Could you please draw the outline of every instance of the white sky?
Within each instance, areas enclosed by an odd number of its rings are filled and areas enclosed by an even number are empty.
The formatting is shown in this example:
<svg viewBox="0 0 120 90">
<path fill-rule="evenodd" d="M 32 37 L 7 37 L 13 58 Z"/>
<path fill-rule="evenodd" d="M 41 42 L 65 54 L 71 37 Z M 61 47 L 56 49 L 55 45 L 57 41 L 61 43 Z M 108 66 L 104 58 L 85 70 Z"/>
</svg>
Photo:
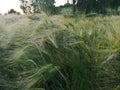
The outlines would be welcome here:
<svg viewBox="0 0 120 90">
<path fill-rule="evenodd" d="M 22 12 L 19 6 L 20 4 L 19 0 L 1 0 L 0 3 L 0 13 L 2 13 L 3 14 L 8 12 L 8 10 L 13 9 L 19 12 Z M 66 4 L 67 0 L 56 0 L 55 6 L 56 4 L 56 6 L 63 5 L 64 5 L 65 2 Z M 70 0 L 70 1 L 71 1 L 72 0 Z"/>
<path fill-rule="evenodd" d="M 54 0 L 57 2 L 55 4 L 56 6 L 63 5 L 68 2 L 66 1 L 68 0 Z M 73 0 L 69 0 L 71 4 L 72 1 Z"/>
<path fill-rule="evenodd" d="M 17 11 L 21 12 L 20 7 L 19 9 L 19 4 L 20 4 L 19 0 L 1 0 L 0 3 L 0 13 L 2 13 L 3 14 L 8 12 L 8 10 L 12 9 L 12 8 L 16 10 Z"/>
</svg>

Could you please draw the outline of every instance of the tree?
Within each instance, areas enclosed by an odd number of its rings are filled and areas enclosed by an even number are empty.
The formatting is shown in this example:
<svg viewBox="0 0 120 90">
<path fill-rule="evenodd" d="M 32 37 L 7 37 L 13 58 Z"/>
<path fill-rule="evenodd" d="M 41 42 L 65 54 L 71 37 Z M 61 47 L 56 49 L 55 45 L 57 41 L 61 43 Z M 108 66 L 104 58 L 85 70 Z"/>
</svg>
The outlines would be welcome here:
<svg viewBox="0 0 120 90">
<path fill-rule="evenodd" d="M 104 14 L 108 11 L 106 11 L 108 7 L 108 4 L 109 0 L 97 0 L 97 12 L 100 13 Z"/>
<path fill-rule="evenodd" d="M 55 4 L 55 0 L 38 0 L 39 3 L 38 3 L 43 11 L 45 11 L 48 15 L 51 14 L 55 14 L 56 12 L 54 2 Z"/>
<path fill-rule="evenodd" d="M 78 0 L 77 2 L 77 6 L 78 10 L 87 13 L 85 14 L 92 12 L 102 13 L 105 14 L 106 13 L 108 8 L 113 9 L 117 12 L 120 5 L 120 0 Z"/>
<path fill-rule="evenodd" d="M 120 5 L 120 0 L 110 0 L 109 5 L 109 7 L 113 9 L 117 12 Z"/>
<path fill-rule="evenodd" d="M 101 9 L 99 5 L 101 3 L 98 3 L 102 1 L 99 0 L 78 0 L 77 5 L 78 10 L 82 12 L 85 12 L 87 14 L 91 12 L 99 12 L 99 9 Z"/>
<path fill-rule="evenodd" d="M 81 11 L 85 11 L 86 7 L 86 5 L 87 1 L 85 0 L 78 0 L 77 5 L 78 10 Z"/>
<path fill-rule="evenodd" d="M 73 0 L 73 12 L 75 15 L 76 9 L 76 0 Z"/>
<path fill-rule="evenodd" d="M 32 11 L 38 11 L 36 10 L 40 11 L 39 10 L 46 12 L 48 14 L 55 14 L 55 11 L 56 13 L 54 2 L 55 4 L 55 0 L 28 0 L 30 1 L 26 0 L 20 0 L 21 2 L 21 8 L 23 11 L 26 10 L 27 7 L 30 6 L 28 7 L 33 7 L 34 10 Z"/>
</svg>

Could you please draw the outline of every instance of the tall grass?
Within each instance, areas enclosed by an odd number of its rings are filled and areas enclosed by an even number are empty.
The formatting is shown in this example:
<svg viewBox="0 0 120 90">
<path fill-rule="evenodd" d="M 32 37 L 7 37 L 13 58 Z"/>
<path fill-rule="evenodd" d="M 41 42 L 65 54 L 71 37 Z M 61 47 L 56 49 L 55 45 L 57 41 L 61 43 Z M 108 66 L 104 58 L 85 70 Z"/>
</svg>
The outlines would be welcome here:
<svg viewBox="0 0 120 90">
<path fill-rule="evenodd" d="M 30 15 L 28 16 L 4 16 L 0 17 L 3 22 L 0 23 L 1 28 L 0 29 L 0 35 L 1 33 L 0 42 L 0 59 L 2 63 L 0 65 L 0 89 L 3 90 L 119 90 L 120 80 L 120 73 L 119 75 L 120 67 L 120 61 L 119 57 L 120 45 L 119 39 L 120 33 L 120 25 L 119 27 L 120 20 L 120 16 L 85 18 L 86 17 L 69 18 L 65 18 L 61 16 L 57 16 L 49 17 L 45 15 Z"/>
</svg>

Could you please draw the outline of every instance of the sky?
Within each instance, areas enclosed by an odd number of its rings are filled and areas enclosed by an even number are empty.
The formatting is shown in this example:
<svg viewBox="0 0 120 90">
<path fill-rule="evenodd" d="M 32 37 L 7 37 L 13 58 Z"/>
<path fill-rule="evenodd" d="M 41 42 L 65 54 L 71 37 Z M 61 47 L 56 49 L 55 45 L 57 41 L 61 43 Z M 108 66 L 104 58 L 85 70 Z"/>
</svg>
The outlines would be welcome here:
<svg viewBox="0 0 120 90">
<path fill-rule="evenodd" d="M 22 11 L 19 6 L 20 5 L 20 1 L 18 0 L 1 0 L 0 3 L 0 13 L 2 13 L 3 14 L 8 12 L 8 10 L 13 9 L 19 12 L 23 12 Z M 56 6 L 63 5 L 64 5 L 65 2 L 66 4 L 67 0 L 56 0 L 55 6 L 56 4 Z"/>
<path fill-rule="evenodd" d="M 20 3 L 19 0 L 0 0 L 0 13 L 2 13 L 3 14 L 8 12 L 8 10 L 12 9 L 12 8 L 16 10 L 17 11 L 21 12 L 21 9 L 19 7 Z"/>
<path fill-rule="evenodd" d="M 68 0 L 55 0 L 56 3 L 55 4 L 56 6 L 63 5 L 68 2 L 66 1 Z M 69 0 L 71 4 L 72 1 L 73 0 Z"/>
</svg>

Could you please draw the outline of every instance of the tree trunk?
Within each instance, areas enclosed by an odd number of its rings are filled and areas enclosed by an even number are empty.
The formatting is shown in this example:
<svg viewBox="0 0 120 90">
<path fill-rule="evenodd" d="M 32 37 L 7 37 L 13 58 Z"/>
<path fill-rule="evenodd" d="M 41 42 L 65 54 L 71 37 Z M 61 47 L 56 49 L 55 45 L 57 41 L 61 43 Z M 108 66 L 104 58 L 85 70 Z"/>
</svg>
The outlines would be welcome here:
<svg viewBox="0 0 120 90">
<path fill-rule="evenodd" d="M 73 0 L 73 14 L 75 14 L 76 10 L 76 4 L 75 6 L 76 0 Z"/>
</svg>

